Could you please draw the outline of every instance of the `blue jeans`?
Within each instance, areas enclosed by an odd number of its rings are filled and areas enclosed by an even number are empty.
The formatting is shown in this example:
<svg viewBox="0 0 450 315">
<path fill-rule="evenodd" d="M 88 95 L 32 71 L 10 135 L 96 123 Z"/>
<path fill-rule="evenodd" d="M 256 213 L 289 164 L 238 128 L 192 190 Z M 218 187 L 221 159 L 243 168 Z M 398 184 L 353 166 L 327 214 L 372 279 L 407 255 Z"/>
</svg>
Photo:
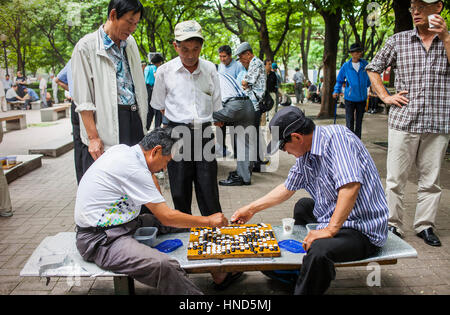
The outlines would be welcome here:
<svg viewBox="0 0 450 315">
<path fill-rule="evenodd" d="M 363 118 L 365 110 L 366 103 L 365 101 L 359 102 L 354 102 L 346 100 L 345 101 L 346 123 L 347 128 L 348 128 L 353 132 L 361 139 L 362 123 Z"/>
</svg>

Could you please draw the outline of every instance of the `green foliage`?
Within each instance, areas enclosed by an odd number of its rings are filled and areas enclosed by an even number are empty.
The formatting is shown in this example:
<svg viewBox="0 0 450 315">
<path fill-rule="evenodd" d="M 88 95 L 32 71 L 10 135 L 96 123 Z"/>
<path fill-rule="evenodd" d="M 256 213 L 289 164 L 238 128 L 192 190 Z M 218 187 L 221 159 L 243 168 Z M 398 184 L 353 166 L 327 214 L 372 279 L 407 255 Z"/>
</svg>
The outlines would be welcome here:
<svg viewBox="0 0 450 315">
<path fill-rule="evenodd" d="M 280 87 L 283 92 L 287 94 L 295 94 L 294 83 L 282 83 Z"/>
<path fill-rule="evenodd" d="M 309 0 L 305 1 L 273 0 L 250 1 L 246 0 L 141 0 L 145 10 L 134 36 L 138 44 L 142 59 L 146 59 L 149 52 L 161 52 L 168 61 L 177 55 L 172 45 L 174 28 L 177 23 L 184 20 L 195 19 L 202 25 L 205 42 L 202 52 L 202 57 L 215 63 L 219 63 L 217 50 L 220 45 L 229 44 L 234 50 L 242 40 L 251 43 L 257 56 L 264 55 L 262 48 L 261 26 L 267 27 L 271 51 L 275 54 L 274 58 L 276 62 L 289 68 L 301 67 L 301 32 L 311 27 L 311 37 L 307 62 L 310 69 L 321 69 L 323 62 L 325 26 L 320 11 L 327 10 L 332 13 L 338 8 L 343 8 L 343 16 L 337 61 L 338 65 L 348 57 L 345 45 L 356 41 L 356 34 L 348 20 L 353 15 L 357 34 L 362 36 L 363 30 L 367 30 L 366 40 L 370 40 L 373 33 L 374 47 L 379 47 L 393 32 L 394 15 L 391 7 L 392 0 L 374 0 L 383 6 L 380 23 L 375 29 L 367 28 L 364 13 L 369 0 Z M 38 72 L 58 72 L 70 58 L 74 46 L 83 36 L 96 30 L 106 21 L 108 0 L 0 0 L 0 34 L 7 34 L 8 64 L 17 69 L 24 68 L 29 75 Z M 445 1 L 446 8 L 442 14 L 450 26 L 450 1 Z M 3 52 L 0 56 L 0 65 L 4 67 Z M 286 31 L 286 17 L 291 13 Z M 310 16 L 311 24 L 307 22 Z"/>
</svg>

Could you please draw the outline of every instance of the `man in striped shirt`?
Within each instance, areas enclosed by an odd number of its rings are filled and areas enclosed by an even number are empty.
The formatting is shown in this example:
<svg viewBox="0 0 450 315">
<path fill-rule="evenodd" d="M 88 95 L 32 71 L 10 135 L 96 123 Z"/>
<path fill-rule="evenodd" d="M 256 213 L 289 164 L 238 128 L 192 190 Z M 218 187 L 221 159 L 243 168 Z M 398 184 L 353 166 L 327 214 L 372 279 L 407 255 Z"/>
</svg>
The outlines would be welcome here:
<svg viewBox="0 0 450 315">
<path fill-rule="evenodd" d="M 294 209 L 295 224 L 319 223 L 316 230 L 310 231 L 303 241 L 303 246 L 307 251 L 296 283 L 295 294 L 323 294 L 328 288 L 335 276 L 334 263 L 362 259 L 373 255 L 377 249 L 385 244 L 388 231 L 387 227 L 388 211 L 386 200 L 377 169 L 370 155 L 359 138 L 346 127 L 334 125 L 330 126 L 316 126 L 311 119 L 305 117 L 302 111 L 296 107 L 288 107 L 278 111 L 269 124 L 272 135 L 272 140 L 268 147 L 272 153 L 278 148 L 291 154 L 297 158 L 295 165 L 291 168 L 287 180 L 265 196 L 236 211 L 231 218 L 231 222 L 245 223 L 257 212 L 281 203 L 292 197 L 297 190 L 304 189 L 313 197 L 299 200 Z"/>
</svg>

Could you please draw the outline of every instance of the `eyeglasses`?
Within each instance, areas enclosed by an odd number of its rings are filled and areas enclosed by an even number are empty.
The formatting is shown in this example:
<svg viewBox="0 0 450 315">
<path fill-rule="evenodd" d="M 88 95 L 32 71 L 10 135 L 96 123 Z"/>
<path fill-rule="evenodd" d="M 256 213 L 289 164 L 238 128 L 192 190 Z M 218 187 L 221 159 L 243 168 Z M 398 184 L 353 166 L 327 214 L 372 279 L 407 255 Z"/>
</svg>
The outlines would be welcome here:
<svg viewBox="0 0 450 315">
<path fill-rule="evenodd" d="M 281 151 L 285 151 L 285 144 L 290 141 L 291 141 L 291 137 L 289 134 L 289 136 L 285 138 L 280 140 L 279 144 L 279 148 Z"/>
<path fill-rule="evenodd" d="M 416 7 L 411 7 L 408 9 L 410 13 L 414 13 L 415 11 L 418 12 L 422 12 L 426 7 L 430 6 L 429 4 L 427 5 L 423 5 Z"/>
</svg>

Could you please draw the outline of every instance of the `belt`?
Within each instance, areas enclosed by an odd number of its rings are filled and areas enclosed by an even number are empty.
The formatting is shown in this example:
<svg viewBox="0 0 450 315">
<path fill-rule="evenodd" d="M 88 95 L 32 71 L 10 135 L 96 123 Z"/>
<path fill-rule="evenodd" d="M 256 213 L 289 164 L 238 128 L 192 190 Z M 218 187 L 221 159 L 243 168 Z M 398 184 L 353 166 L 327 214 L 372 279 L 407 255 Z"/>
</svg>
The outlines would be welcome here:
<svg viewBox="0 0 450 315">
<path fill-rule="evenodd" d="M 249 97 L 247 96 L 243 96 L 245 97 L 232 97 L 226 100 L 225 103 L 232 101 L 243 100 L 249 100 Z"/>
<path fill-rule="evenodd" d="M 169 121 L 169 122 L 168 126 L 170 127 L 185 126 L 191 129 L 202 129 L 212 125 L 212 123 L 211 122 L 201 123 L 180 123 Z"/>
<path fill-rule="evenodd" d="M 137 104 L 129 105 L 120 105 L 119 103 L 118 108 L 120 110 L 124 110 L 131 111 L 133 112 L 138 110 L 138 108 Z"/>
<path fill-rule="evenodd" d="M 109 229 L 116 227 L 118 226 L 100 227 L 81 227 L 77 225 L 76 226 L 76 232 L 94 232 L 92 233 L 102 232 Z"/>
</svg>

